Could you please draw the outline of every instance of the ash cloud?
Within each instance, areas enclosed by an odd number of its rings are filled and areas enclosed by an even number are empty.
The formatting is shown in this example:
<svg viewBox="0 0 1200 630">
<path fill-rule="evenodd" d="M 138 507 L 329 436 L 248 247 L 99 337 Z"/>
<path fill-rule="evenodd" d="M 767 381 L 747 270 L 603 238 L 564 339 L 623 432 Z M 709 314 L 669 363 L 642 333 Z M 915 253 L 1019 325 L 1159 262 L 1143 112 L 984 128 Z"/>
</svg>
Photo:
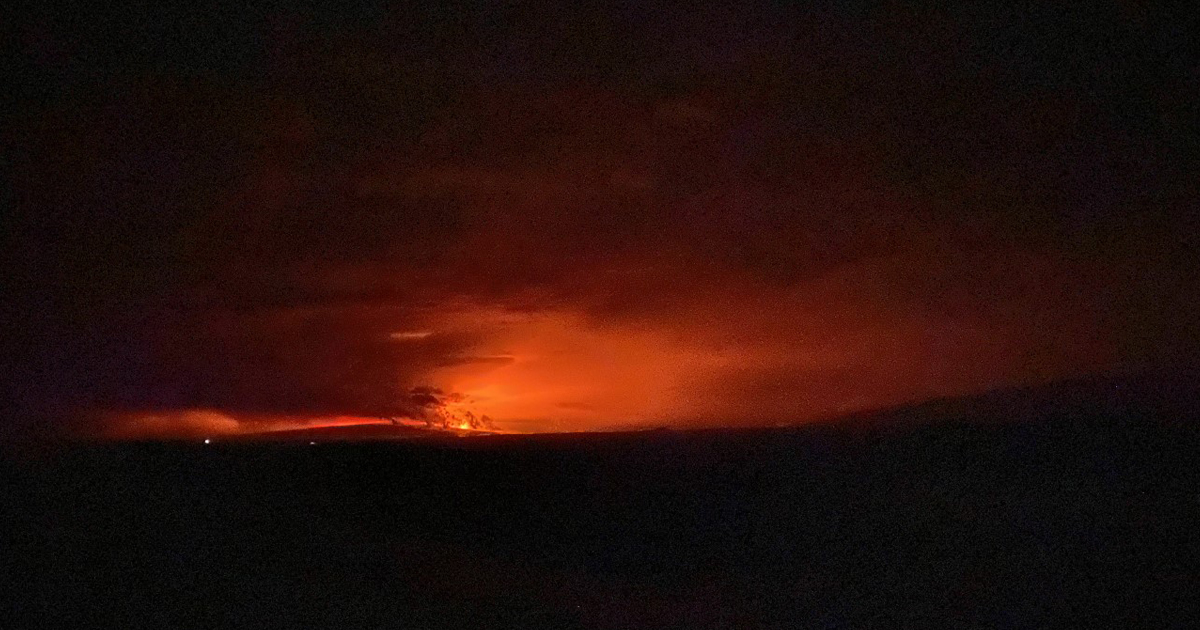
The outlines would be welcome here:
<svg viewBox="0 0 1200 630">
<path fill-rule="evenodd" d="M 242 50 L 249 66 L 196 73 L 209 65 L 180 51 L 154 68 L 81 58 L 50 73 L 30 56 L 38 83 L 12 88 L 28 107 L 8 135 L 16 212 L 7 218 L 5 272 L 15 289 L 3 312 L 12 325 L 5 360 L 12 397 L 25 415 L 50 417 L 78 407 L 211 409 L 232 413 L 403 415 L 426 409 L 410 397 L 446 369 L 513 369 L 501 319 L 442 326 L 465 302 L 506 312 L 505 317 L 566 313 L 613 343 L 646 329 L 681 347 L 677 360 L 697 370 L 687 388 L 728 415 L 753 416 L 770 406 L 803 412 L 785 392 L 858 382 L 840 401 L 1063 375 L 1073 356 L 1084 369 L 1186 360 L 1200 348 L 1194 317 L 1195 262 L 1177 236 L 1198 228 L 1185 210 L 1198 194 L 1180 139 L 1194 137 L 1183 108 L 1141 77 L 1167 77 L 1169 86 L 1195 83 L 1177 62 L 1136 65 L 1157 55 L 1158 39 L 1119 24 L 1102 46 L 1063 46 L 1034 33 L 1016 43 L 999 41 L 984 8 L 936 20 L 923 12 L 789 11 L 762 7 L 741 13 L 709 8 L 688 16 L 603 10 L 589 18 L 555 20 L 523 13 L 496 22 L 499 32 L 421 23 L 384 11 L 340 32 L 323 31 L 321 16 L 284 16 L 259 34 L 269 54 Z M 929 384 L 894 378 L 881 366 L 922 364 Z M 157 59 L 160 43 L 136 38 L 123 44 Z M 727 352 L 742 357 L 738 366 L 708 367 Z M 391 333 L 427 330 L 430 336 L 399 341 Z M 45 35 L 73 42 L 72 32 Z"/>
</svg>

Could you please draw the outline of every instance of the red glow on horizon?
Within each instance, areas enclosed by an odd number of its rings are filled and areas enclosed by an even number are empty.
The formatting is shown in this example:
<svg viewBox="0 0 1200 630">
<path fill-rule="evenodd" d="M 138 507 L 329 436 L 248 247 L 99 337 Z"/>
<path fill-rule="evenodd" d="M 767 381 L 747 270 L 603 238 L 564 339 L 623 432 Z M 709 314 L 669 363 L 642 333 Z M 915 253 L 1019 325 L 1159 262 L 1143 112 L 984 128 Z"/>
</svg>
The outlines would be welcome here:
<svg viewBox="0 0 1200 630">
<path fill-rule="evenodd" d="M 502 301 L 447 300 L 401 322 L 367 320 L 377 355 L 370 370 L 358 373 L 371 382 L 360 397 L 334 397 L 347 414 L 249 413 L 211 408 L 111 414 L 102 433 L 116 439 L 264 434 L 299 429 L 369 425 L 524 433 L 620 430 L 657 427 L 765 426 L 808 421 L 857 411 L 1080 375 L 1110 362 L 1110 347 L 1096 341 L 1086 313 L 1042 309 L 1044 319 L 1007 320 L 1003 310 L 949 314 L 899 300 L 888 292 L 912 276 L 922 260 L 871 260 L 784 288 L 734 275 L 697 278 L 685 293 L 657 294 L 663 301 L 626 311 L 604 305 L 565 303 L 533 296 L 532 307 Z M 326 372 L 322 362 L 297 362 L 278 377 L 321 392 L 355 392 L 355 382 L 305 377 Z M 331 318 L 327 326 L 354 329 L 356 310 Z M 1055 286 L 1043 279 L 1019 298 L 1037 304 L 1044 286 Z M 279 337 L 278 343 L 306 344 L 304 337 Z M 262 383 L 272 383 L 276 375 L 264 372 Z M 587 292 L 604 295 L 606 284 Z M 687 280 L 686 272 L 663 271 Z"/>
</svg>

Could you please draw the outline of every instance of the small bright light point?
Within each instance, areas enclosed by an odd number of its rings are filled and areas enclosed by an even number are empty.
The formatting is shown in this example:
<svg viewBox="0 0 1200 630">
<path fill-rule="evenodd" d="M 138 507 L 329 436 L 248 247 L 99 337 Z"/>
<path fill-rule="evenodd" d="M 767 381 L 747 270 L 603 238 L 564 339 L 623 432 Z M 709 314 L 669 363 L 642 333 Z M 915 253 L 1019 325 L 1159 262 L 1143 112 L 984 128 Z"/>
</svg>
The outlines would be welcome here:
<svg viewBox="0 0 1200 630">
<path fill-rule="evenodd" d="M 314 441 L 310 441 L 309 443 L 310 445 L 314 445 L 317 443 Z"/>
<path fill-rule="evenodd" d="M 211 444 L 212 440 L 207 438 L 204 441 L 205 444 Z"/>
</svg>

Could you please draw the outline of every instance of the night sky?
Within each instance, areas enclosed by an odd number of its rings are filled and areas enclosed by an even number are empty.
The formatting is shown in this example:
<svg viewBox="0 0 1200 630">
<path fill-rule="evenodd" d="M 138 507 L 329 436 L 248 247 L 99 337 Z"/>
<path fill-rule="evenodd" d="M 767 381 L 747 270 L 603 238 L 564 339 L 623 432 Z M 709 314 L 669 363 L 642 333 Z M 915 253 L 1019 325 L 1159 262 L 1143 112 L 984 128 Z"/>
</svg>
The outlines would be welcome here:
<svg viewBox="0 0 1200 630">
<path fill-rule="evenodd" d="M 519 431 L 769 424 L 810 420 L 857 410 L 1109 371 L 1180 365 L 1198 356 L 1197 172 L 1200 71 L 1194 52 L 1195 17 L 1128 0 L 1114 3 L 982 3 L 937 10 L 896 3 L 718 3 L 708 8 L 647 3 L 602 7 L 442 2 L 425 9 L 342 2 L 194 8 L 41 3 L 4 11 L 4 216 L 4 433 L 79 431 L 127 435 L 254 430 L 290 422 L 388 416 L 422 419 L 434 412 L 488 414 L 498 428 Z"/>
</svg>

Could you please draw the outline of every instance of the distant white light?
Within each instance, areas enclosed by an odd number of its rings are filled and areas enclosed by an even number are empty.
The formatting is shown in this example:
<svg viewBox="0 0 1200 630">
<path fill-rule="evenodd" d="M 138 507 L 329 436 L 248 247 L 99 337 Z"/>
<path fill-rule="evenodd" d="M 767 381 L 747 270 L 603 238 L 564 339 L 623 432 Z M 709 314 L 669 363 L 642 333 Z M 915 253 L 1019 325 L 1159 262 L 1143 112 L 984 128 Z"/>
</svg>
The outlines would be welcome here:
<svg viewBox="0 0 1200 630">
<path fill-rule="evenodd" d="M 317 443 L 314 441 L 310 441 L 309 443 L 310 445 L 314 445 Z"/>
<path fill-rule="evenodd" d="M 205 444 L 211 444 L 212 440 L 206 438 L 204 441 Z"/>
</svg>

